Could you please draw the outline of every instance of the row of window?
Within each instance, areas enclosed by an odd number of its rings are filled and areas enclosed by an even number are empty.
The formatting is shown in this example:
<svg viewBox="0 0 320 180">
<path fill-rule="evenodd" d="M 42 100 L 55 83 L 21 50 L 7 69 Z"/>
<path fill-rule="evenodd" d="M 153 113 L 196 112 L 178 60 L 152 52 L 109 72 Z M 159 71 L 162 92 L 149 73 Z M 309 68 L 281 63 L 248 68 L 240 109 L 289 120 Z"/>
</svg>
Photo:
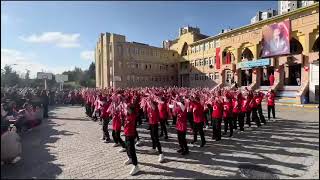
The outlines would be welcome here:
<svg viewBox="0 0 320 180">
<path fill-rule="evenodd" d="M 128 75 L 127 77 L 127 81 L 144 82 L 151 82 L 149 81 L 156 82 L 166 82 L 176 80 L 176 77 L 174 76 L 140 76 Z"/>
<path fill-rule="evenodd" d="M 190 76 L 190 80 L 193 81 L 193 80 L 195 81 L 202 80 L 200 81 L 211 80 L 218 80 L 220 75 L 219 74 L 218 72 L 214 72 L 216 73 L 211 73 L 203 75 L 197 74 L 191 74 Z"/>
<path fill-rule="evenodd" d="M 220 45 L 219 41 L 210 41 L 212 42 L 207 42 L 202 44 L 191 47 L 191 53 L 195 53 L 208 50 L 212 48 L 215 48 L 220 46 Z"/>
<path fill-rule="evenodd" d="M 162 53 L 159 51 L 151 49 L 144 48 L 140 48 L 136 47 L 135 48 L 131 47 L 125 48 L 126 54 L 131 55 L 142 55 L 158 57 L 163 58 L 169 58 L 169 56 L 174 56 L 174 53 Z M 120 45 L 118 45 L 118 54 L 122 55 L 122 46 Z M 110 54 L 111 52 L 111 47 L 110 49 Z"/>
<path fill-rule="evenodd" d="M 215 64 L 215 56 L 213 57 L 212 57 L 196 60 L 192 61 L 189 63 L 193 66 L 202 66 L 211 65 Z"/>
<path fill-rule="evenodd" d="M 169 66 L 171 68 L 175 68 L 176 65 L 174 64 L 170 65 L 158 64 L 152 64 L 136 63 L 128 63 L 127 66 L 128 68 L 137 69 L 142 69 L 146 70 L 148 69 L 152 69 L 167 70 L 165 71 L 169 70 Z"/>
</svg>

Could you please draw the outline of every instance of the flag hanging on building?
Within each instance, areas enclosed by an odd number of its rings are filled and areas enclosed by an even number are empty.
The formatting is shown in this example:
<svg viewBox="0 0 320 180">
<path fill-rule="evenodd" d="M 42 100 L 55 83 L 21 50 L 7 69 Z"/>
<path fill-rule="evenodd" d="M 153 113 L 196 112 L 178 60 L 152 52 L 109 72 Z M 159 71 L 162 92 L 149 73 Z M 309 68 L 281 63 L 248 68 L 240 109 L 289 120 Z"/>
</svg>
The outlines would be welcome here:
<svg viewBox="0 0 320 180">
<path fill-rule="evenodd" d="M 218 48 L 220 47 L 216 48 L 216 69 L 220 69 L 220 48 Z"/>
</svg>

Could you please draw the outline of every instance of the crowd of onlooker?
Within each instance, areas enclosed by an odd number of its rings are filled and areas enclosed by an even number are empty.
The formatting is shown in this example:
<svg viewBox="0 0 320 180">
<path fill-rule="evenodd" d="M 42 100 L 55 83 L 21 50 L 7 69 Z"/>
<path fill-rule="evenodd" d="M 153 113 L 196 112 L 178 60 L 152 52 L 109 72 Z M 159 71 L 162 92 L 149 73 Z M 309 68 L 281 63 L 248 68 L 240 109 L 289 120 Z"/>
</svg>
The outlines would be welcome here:
<svg viewBox="0 0 320 180">
<path fill-rule="evenodd" d="M 48 118 L 48 109 L 50 105 L 69 104 L 82 104 L 81 98 L 79 90 L 65 90 L 61 91 L 55 90 L 47 90 L 35 88 L 1 88 L 1 162 L 10 162 L 15 161 L 16 157 L 19 157 L 18 154 L 21 153 L 21 143 L 17 140 L 22 133 L 29 131 L 38 126 L 42 123 L 43 119 Z"/>
</svg>

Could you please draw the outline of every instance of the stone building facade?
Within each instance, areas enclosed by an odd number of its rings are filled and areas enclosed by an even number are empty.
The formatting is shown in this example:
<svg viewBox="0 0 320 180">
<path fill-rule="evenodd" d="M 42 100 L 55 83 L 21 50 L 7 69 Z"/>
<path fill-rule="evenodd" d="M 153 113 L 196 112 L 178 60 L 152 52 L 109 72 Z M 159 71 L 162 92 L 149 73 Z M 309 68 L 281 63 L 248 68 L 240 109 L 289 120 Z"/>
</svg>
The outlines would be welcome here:
<svg viewBox="0 0 320 180">
<path fill-rule="evenodd" d="M 205 87 L 232 86 L 236 84 L 239 86 L 247 86 L 252 89 L 259 89 L 263 90 L 274 89 L 277 93 L 279 97 L 283 97 L 283 101 L 287 100 L 293 103 L 301 103 L 306 95 L 311 94 L 310 97 L 314 101 L 319 94 L 315 94 L 319 84 L 316 78 L 314 83 L 310 83 L 310 71 L 317 68 L 319 64 L 319 3 L 315 3 L 311 5 L 304 7 L 251 24 L 212 36 L 208 36 L 201 34 L 199 28 L 187 27 L 179 29 L 179 37 L 173 40 L 167 40 L 163 42 L 163 48 L 152 47 L 144 44 L 126 42 L 124 36 L 113 34 L 105 33 L 100 36 L 96 49 L 96 57 L 97 87 L 103 87 L 166 86 Z M 267 58 L 262 57 L 263 41 L 262 29 L 266 26 L 281 22 L 290 20 L 290 54 L 267 57 Z M 270 86 L 269 76 L 274 75 L 275 79 L 274 84 Z M 142 80 L 135 80 L 136 77 L 144 79 Z M 163 67 L 168 68 L 168 70 L 162 70 Z M 152 68 L 148 69 L 148 63 Z"/>
</svg>

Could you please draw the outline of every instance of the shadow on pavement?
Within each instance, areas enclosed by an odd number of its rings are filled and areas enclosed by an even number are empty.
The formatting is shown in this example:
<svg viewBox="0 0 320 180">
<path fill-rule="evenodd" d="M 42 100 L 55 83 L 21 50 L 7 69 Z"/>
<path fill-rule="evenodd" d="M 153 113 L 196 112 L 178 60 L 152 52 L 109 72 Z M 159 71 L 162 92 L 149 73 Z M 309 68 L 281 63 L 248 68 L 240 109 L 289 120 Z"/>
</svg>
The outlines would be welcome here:
<svg viewBox="0 0 320 180">
<path fill-rule="evenodd" d="M 53 163 L 56 159 L 56 155 L 48 151 L 51 143 L 52 144 L 59 140 L 61 136 L 70 136 L 74 133 L 67 131 L 59 131 L 54 128 L 57 124 L 50 118 L 55 113 L 49 112 L 49 118 L 43 120 L 42 124 L 31 131 L 26 133 L 22 135 L 21 139 L 22 143 L 22 159 L 15 164 L 1 166 L 1 179 L 29 179 L 33 178 L 40 179 L 55 179 L 62 172 L 61 165 Z M 57 107 L 50 107 L 51 111 Z"/>
</svg>

